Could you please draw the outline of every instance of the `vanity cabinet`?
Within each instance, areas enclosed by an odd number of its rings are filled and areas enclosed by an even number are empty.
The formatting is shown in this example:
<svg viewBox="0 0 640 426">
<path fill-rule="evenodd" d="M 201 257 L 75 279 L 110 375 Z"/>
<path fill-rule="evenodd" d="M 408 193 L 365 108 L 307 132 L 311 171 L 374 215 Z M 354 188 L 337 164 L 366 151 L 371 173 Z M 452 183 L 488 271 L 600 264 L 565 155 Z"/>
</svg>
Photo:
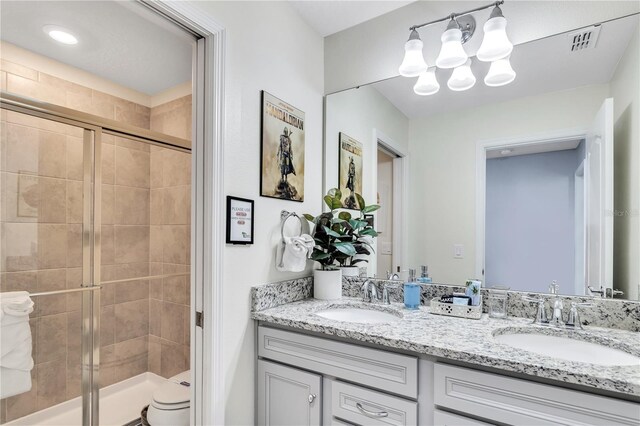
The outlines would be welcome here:
<svg viewBox="0 0 640 426">
<path fill-rule="evenodd" d="M 293 426 L 320 425 L 322 401 L 321 384 L 322 380 L 321 376 L 290 367 L 263 360 L 258 360 L 258 425 L 273 426 L 289 425 Z"/>
<path fill-rule="evenodd" d="M 640 404 L 586 392 L 478 370 L 418 357 L 275 328 L 258 326 L 258 425 L 389 425 L 484 426 L 492 424 L 519 425 L 640 425 Z"/>
</svg>

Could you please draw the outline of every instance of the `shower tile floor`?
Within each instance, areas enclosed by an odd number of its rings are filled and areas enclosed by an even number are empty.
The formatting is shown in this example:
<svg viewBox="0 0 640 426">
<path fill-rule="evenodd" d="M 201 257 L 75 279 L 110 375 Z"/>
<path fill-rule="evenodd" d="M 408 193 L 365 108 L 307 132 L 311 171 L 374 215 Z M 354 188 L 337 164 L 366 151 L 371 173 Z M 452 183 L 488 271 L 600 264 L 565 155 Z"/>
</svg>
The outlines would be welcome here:
<svg viewBox="0 0 640 426">
<path fill-rule="evenodd" d="M 148 372 L 104 388 L 100 390 L 99 426 L 122 426 L 140 417 L 141 410 L 149 404 L 153 391 L 166 380 L 160 376 Z M 6 425 L 37 426 L 69 426 L 82 424 L 82 399 L 79 397 L 4 424 Z"/>
</svg>

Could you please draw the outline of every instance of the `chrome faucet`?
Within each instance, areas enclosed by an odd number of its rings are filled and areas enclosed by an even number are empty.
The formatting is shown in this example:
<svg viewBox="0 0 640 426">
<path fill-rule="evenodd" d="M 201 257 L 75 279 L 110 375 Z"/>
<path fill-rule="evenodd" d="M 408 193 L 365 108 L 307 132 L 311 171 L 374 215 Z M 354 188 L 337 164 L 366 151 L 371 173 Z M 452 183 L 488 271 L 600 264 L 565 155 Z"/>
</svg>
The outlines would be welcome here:
<svg viewBox="0 0 640 426">
<path fill-rule="evenodd" d="M 533 298 L 524 296 L 523 299 L 532 302 L 537 303 L 537 309 L 533 324 L 542 325 L 548 325 L 549 321 L 547 315 L 545 305 L 545 299 L 541 297 L 539 298 Z"/>
<path fill-rule="evenodd" d="M 393 274 L 389 271 L 387 271 L 387 280 L 398 280 L 400 279 L 398 274 L 397 273 L 393 273 Z"/>
<path fill-rule="evenodd" d="M 363 295 L 362 299 L 364 303 L 365 302 L 371 303 L 378 299 L 378 293 L 377 288 L 373 280 L 367 279 L 363 284 L 361 290 L 363 291 Z"/>
<path fill-rule="evenodd" d="M 390 288 L 394 289 L 398 287 L 396 284 L 385 283 L 383 286 L 382 303 L 385 304 L 390 305 L 391 303 L 389 294 L 389 290 Z"/>
<path fill-rule="evenodd" d="M 564 326 L 563 317 L 563 303 L 561 298 L 559 294 L 559 286 L 554 279 L 549 287 L 550 294 L 555 296 L 555 297 L 552 303 L 552 309 L 551 318 L 548 323 L 553 326 Z"/>
</svg>

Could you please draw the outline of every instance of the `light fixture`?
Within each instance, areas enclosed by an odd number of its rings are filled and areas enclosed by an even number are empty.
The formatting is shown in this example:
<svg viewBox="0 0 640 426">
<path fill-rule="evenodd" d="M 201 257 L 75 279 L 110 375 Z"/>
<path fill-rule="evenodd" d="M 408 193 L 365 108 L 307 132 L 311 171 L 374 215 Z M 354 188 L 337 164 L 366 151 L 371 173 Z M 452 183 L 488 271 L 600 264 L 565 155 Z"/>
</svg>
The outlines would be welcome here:
<svg viewBox="0 0 640 426">
<path fill-rule="evenodd" d="M 439 54 L 436 60 L 436 65 L 440 68 L 454 68 L 464 64 L 468 57 L 462 46 L 462 32 L 460 26 L 454 17 L 452 17 L 445 31 L 441 36 L 442 46 Z"/>
<path fill-rule="evenodd" d="M 507 155 L 513 152 L 513 150 L 511 149 L 504 149 L 500 151 L 500 154 L 504 156 L 505 155 Z"/>
<path fill-rule="evenodd" d="M 424 59 L 422 50 L 423 48 L 423 43 L 421 40 L 417 31 L 414 28 L 411 32 L 409 39 L 405 44 L 405 55 L 402 63 L 399 68 L 400 75 L 407 77 L 415 77 L 426 71 L 428 67 Z"/>
<path fill-rule="evenodd" d="M 432 95 L 438 92 L 440 88 L 440 86 L 435 75 L 436 68 L 432 67 L 427 70 L 420 75 L 414 87 L 414 92 L 419 95 L 424 96 Z"/>
<path fill-rule="evenodd" d="M 74 45 L 78 43 L 78 39 L 70 32 L 66 29 L 55 25 L 43 25 L 43 31 L 50 37 L 56 41 L 63 44 L 70 45 Z"/>
<path fill-rule="evenodd" d="M 506 85 L 514 81 L 516 74 L 510 63 L 509 57 L 500 59 L 491 63 L 490 69 L 484 79 L 484 81 L 487 86 L 496 87 Z"/>
<path fill-rule="evenodd" d="M 470 67 L 471 63 L 470 58 L 465 63 L 459 66 L 454 69 L 450 78 L 447 83 L 450 90 L 457 91 L 464 91 L 469 89 L 475 85 L 476 79 L 472 72 Z"/>
<path fill-rule="evenodd" d="M 513 45 L 509 40 L 506 31 L 507 22 L 502 13 L 500 7 L 496 5 L 492 11 L 489 19 L 484 25 L 484 37 L 481 45 L 477 53 L 477 58 L 482 61 L 489 62 L 504 58 L 512 52 Z"/>
</svg>

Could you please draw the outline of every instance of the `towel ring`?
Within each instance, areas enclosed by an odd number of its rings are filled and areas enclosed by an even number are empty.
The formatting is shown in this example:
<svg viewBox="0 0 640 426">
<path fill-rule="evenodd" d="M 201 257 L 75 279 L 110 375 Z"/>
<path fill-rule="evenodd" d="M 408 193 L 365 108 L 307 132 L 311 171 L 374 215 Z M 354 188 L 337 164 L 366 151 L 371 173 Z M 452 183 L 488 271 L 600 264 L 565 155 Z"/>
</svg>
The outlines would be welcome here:
<svg viewBox="0 0 640 426">
<path fill-rule="evenodd" d="M 300 234 L 297 236 L 301 236 L 303 232 L 303 225 L 302 220 L 298 214 L 294 212 L 289 212 L 285 210 L 281 210 L 281 237 L 284 241 L 285 236 L 284 235 L 284 227 L 286 223 L 289 218 L 293 217 L 297 218 L 300 224 Z"/>
</svg>

